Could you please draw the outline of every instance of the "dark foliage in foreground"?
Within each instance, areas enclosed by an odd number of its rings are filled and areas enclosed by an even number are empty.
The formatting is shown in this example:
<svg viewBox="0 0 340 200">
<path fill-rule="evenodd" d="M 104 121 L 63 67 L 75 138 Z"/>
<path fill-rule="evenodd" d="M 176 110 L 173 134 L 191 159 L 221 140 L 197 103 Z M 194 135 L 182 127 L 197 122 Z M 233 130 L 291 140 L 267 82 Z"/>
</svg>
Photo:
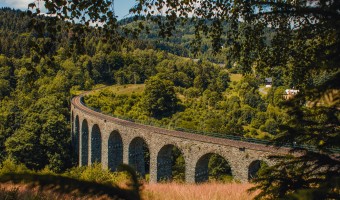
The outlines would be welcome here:
<svg viewBox="0 0 340 200">
<path fill-rule="evenodd" d="M 259 190 L 261 191 L 255 199 L 312 199 L 338 199 L 340 194 L 339 193 L 340 182 L 339 173 L 340 167 L 339 157 L 331 156 L 328 155 L 310 152 L 299 152 L 301 156 L 273 156 L 272 159 L 276 160 L 277 164 L 261 170 L 258 177 L 252 181 L 262 183 L 250 189 L 249 191 L 254 191 Z M 318 160 L 315 159 L 316 156 Z"/>
<path fill-rule="evenodd" d="M 11 183 L 18 184 L 22 183 L 27 184 L 33 188 L 38 186 L 41 191 L 45 190 L 61 194 L 69 194 L 77 196 L 98 197 L 103 196 L 107 196 L 113 199 L 140 200 L 139 185 L 137 177 L 135 172 L 129 166 L 123 165 L 121 169 L 128 172 L 131 176 L 131 184 L 129 189 L 123 189 L 117 186 L 113 186 L 108 184 L 102 184 L 94 182 L 79 180 L 63 176 L 51 175 L 44 175 L 29 173 L 11 173 L 3 174 L 0 178 L 0 183 Z"/>
</svg>

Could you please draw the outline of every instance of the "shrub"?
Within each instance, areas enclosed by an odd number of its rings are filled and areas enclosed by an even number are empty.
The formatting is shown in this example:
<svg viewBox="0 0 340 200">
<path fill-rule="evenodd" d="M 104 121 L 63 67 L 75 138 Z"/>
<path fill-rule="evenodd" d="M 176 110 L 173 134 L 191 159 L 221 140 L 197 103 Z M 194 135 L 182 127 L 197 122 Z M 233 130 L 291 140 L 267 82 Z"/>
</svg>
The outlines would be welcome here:
<svg viewBox="0 0 340 200">
<path fill-rule="evenodd" d="M 13 158 L 10 157 L 3 161 L 3 162 L 0 166 L 0 176 L 7 173 L 21 173 L 30 172 L 30 171 L 25 165 L 17 163 Z"/>
<path fill-rule="evenodd" d="M 123 172 L 111 172 L 110 170 L 104 169 L 103 169 L 101 164 L 97 163 L 96 163 L 91 166 L 77 167 L 71 169 L 67 172 L 63 174 L 68 177 L 73 178 L 80 180 L 91 181 L 104 184 L 111 185 L 116 185 L 119 183 L 126 182 L 129 178 L 127 174 Z"/>
</svg>

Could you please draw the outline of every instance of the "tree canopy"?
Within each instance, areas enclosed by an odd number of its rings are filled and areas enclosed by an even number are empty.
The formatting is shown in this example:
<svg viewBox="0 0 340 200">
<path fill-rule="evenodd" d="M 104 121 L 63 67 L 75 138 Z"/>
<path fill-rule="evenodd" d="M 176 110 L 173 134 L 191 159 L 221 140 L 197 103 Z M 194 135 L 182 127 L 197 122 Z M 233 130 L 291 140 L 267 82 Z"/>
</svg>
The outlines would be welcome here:
<svg viewBox="0 0 340 200">
<path fill-rule="evenodd" d="M 142 103 L 145 108 L 150 114 L 152 116 L 158 118 L 160 118 L 165 115 L 165 116 L 174 113 L 174 112 L 178 106 L 177 104 L 178 100 L 175 93 L 172 82 L 168 80 L 163 80 L 159 77 L 155 76 L 149 79 L 146 83 L 145 94 L 143 98 Z"/>
</svg>

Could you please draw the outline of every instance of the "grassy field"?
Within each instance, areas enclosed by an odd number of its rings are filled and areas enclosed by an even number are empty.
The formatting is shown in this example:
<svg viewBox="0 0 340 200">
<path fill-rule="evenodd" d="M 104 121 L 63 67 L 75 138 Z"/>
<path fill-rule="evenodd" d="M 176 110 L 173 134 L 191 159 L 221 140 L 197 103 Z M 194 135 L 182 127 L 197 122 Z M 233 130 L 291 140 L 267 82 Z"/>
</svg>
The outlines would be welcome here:
<svg viewBox="0 0 340 200">
<path fill-rule="evenodd" d="M 142 194 L 143 200 L 249 200 L 253 198 L 257 193 L 253 193 L 249 194 L 246 190 L 253 186 L 251 184 L 247 184 L 231 183 L 227 184 L 215 183 L 191 184 L 166 183 L 168 184 L 149 184 L 145 185 Z"/>
<path fill-rule="evenodd" d="M 257 194 L 255 193 L 248 194 L 247 189 L 253 186 L 249 184 L 232 183 L 226 184 L 216 183 L 192 184 L 166 183 L 164 184 L 144 184 L 142 192 L 142 200 L 250 200 Z M 104 195 L 96 196 L 81 196 L 69 194 L 62 194 L 46 190 L 42 191 L 35 187 L 31 187 L 21 184 L 12 185 L 14 184 L 0 184 L 0 199 L 17 199 L 22 200 L 26 199 L 45 200 L 56 200 L 61 199 L 68 200 L 75 199 L 79 200 L 92 199 L 100 200 L 108 199 L 106 200 L 113 199 Z"/>
<path fill-rule="evenodd" d="M 242 78 L 243 77 L 242 74 L 230 74 L 230 78 L 231 82 L 236 81 L 234 82 L 239 82 Z"/>
<path fill-rule="evenodd" d="M 91 89 L 95 91 L 89 92 L 91 93 L 89 94 L 94 93 L 98 92 L 95 90 L 97 89 L 100 91 L 105 89 L 113 92 L 119 95 L 123 95 L 125 94 L 129 95 L 134 93 L 135 94 L 140 94 L 144 91 L 145 85 L 146 84 L 136 84 L 118 85 L 106 86 L 102 84 L 97 84 L 99 85 L 96 85 Z M 75 95 L 79 95 L 84 92 L 86 92 L 83 90 L 76 90 L 71 92 Z"/>
<path fill-rule="evenodd" d="M 145 87 L 145 84 L 129 84 L 127 85 L 115 85 L 108 87 L 108 91 L 109 90 L 119 95 L 128 94 L 133 94 L 131 93 L 140 94 L 144 91 Z"/>
</svg>

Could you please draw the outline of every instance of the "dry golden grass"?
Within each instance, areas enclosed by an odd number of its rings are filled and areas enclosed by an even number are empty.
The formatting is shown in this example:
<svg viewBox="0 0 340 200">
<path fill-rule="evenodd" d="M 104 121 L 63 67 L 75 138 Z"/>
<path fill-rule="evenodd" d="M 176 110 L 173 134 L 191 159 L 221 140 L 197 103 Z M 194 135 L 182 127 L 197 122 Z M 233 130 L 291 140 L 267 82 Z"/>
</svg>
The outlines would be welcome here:
<svg viewBox="0 0 340 200">
<path fill-rule="evenodd" d="M 143 200 L 248 200 L 252 199 L 257 193 L 248 193 L 247 190 L 254 185 L 250 184 L 230 183 L 228 184 L 216 183 L 192 184 L 165 183 L 167 184 L 146 184 L 142 193 Z"/>
<path fill-rule="evenodd" d="M 257 194 L 255 193 L 248 194 L 246 190 L 253 186 L 250 184 L 230 183 L 226 184 L 218 183 L 190 184 L 170 183 L 166 183 L 162 184 L 145 184 L 142 193 L 142 199 L 145 200 L 250 200 Z M 95 197 L 91 196 L 80 196 L 72 194 L 60 194 L 53 191 L 45 190 L 41 191 L 37 186 L 33 188 L 27 185 L 23 184 L 14 184 L 9 183 L 5 184 L 0 184 L 0 188 L 9 191 L 13 191 L 14 187 L 18 189 L 18 199 L 55 200 L 63 199 L 64 200 L 110 200 L 111 198 L 104 196 L 99 196 Z"/>
</svg>

